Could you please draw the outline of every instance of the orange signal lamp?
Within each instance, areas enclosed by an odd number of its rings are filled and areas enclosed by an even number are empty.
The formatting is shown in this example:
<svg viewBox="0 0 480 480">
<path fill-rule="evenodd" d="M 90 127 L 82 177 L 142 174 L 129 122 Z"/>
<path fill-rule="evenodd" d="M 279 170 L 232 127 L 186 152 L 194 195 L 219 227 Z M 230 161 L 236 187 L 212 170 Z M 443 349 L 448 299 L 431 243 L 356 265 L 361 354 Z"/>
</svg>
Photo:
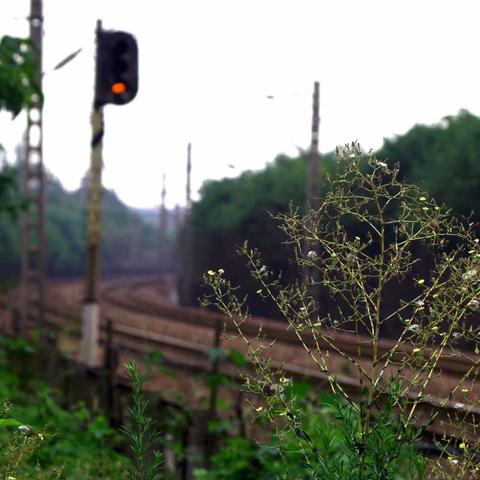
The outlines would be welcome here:
<svg viewBox="0 0 480 480">
<path fill-rule="evenodd" d="M 127 88 L 125 83 L 121 82 L 117 82 L 113 84 L 112 83 L 111 89 L 112 93 L 117 94 L 121 94 L 126 92 Z"/>
</svg>

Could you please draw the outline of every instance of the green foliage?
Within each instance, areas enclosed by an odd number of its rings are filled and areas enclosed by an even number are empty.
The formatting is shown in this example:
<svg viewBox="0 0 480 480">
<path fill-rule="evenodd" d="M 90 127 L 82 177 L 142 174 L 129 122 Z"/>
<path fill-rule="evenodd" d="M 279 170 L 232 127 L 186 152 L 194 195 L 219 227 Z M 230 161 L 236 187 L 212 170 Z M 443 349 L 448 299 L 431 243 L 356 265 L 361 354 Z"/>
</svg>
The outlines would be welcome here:
<svg viewBox="0 0 480 480">
<path fill-rule="evenodd" d="M 121 429 L 127 438 L 132 455 L 131 463 L 129 467 L 129 476 L 130 480 L 161 480 L 160 470 L 163 462 L 163 457 L 159 451 L 155 449 L 155 445 L 159 443 L 160 437 L 160 433 L 155 428 L 153 420 L 147 413 L 148 406 L 148 402 L 143 395 L 143 380 L 138 373 L 134 362 L 129 362 L 126 366 L 133 384 L 132 407 L 129 408 L 129 413 L 131 417 L 131 423 Z"/>
<path fill-rule="evenodd" d="M 274 215 L 287 212 L 290 204 L 302 213 L 304 206 L 306 178 L 306 157 L 290 158 L 282 156 L 262 171 L 245 173 L 237 178 L 206 182 L 202 188 L 200 200 L 193 207 L 194 236 L 195 240 L 195 280 L 199 285 L 204 271 L 228 266 L 228 275 L 235 284 L 241 284 L 244 292 L 249 296 L 248 305 L 255 314 L 273 317 L 275 312 L 264 302 L 255 295 L 257 288 L 244 268 L 243 261 L 235 253 L 237 247 L 247 240 L 251 246 L 261 251 L 266 265 L 276 273 L 282 272 L 286 280 L 294 280 L 298 269 L 294 260 L 289 253 L 277 247 L 285 240 L 284 234 L 277 228 L 278 224 L 268 215 L 268 211 Z M 405 134 L 386 141 L 377 154 L 378 158 L 385 158 L 392 163 L 399 163 L 401 177 L 429 192 L 440 204 L 445 203 L 457 214 L 467 215 L 473 210 L 480 212 L 479 182 L 480 176 L 480 164 L 477 160 L 480 149 L 480 118 L 462 110 L 458 115 L 447 117 L 438 125 L 429 126 L 417 125 Z M 324 174 L 335 172 L 336 164 L 333 154 L 322 155 L 320 169 L 322 173 L 320 194 L 323 199 L 329 189 Z M 204 293 L 197 289 L 195 299 Z M 363 226 L 357 225 L 358 230 L 365 230 Z"/>
<path fill-rule="evenodd" d="M 272 467 L 275 465 L 272 461 L 275 457 L 275 451 L 266 447 L 260 447 L 251 441 L 245 438 L 231 438 L 227 442 L 225 447 L 220 452 L 213 456 L 211 469 L 196 469 L 193 476 L 197 480 L 262 480 L 268 478 L 276 478 L 271 476 Z"/>
<path fill-rule="evenodd" d="M 11 112 L 14 117 L 25 107 L 32 103 L 32 96 L 35 95 L 41 100 L 42 96 L 39 85 L 39 62 L 30 40 L 7 36 L 0 38 L 0 111 L 5 110 Z"/>
<path fill-rule="evenodd" d="M 5 419 L 0 419 L 0 428 L 9 427 L 18 427 L 22 424 L 21 423 L 14 419 L 10 418 L 3 418 Z"/>
<path fill-rule="evenodd" d="M 441 203 L 445 203 L 457 214 L 468 215 L 473 210 L 480 213 L 480 200 L 478 193 L 480 186 L 480 165 L 478 161 L 478 152 L 480 148 L 480 119 L 467 111 L 463 110 L 455 116 L 446 116 L 440 124 L 431 126 L 417 125 L 403 135 L 386 141 L 377 156 L 400 163 L 401 170 L 409 181 L 421 185 L 434 197 Z"/>
<path fill-rule="evenodd" d="M 246 292 L 250 294 L 255 292 L 254 285 L 245 274 L 243 262 L 236 254 L 236 248 L 246 239 L 265 253 L 270 268 L 276 272 L 282 271 L 286 273 L 291 270 L 291 259 L 282 250 L 270 246 L 280 244 L 285 238 L 271 215 L 287 212 L 290 204 L 303 209 L 306 201 L 305 194 L 307 167 L 307 157 L 303 154 L 296 158 L 290 158 L 283 155 L 276 158 L 274 162 L 261 171 L 244 173 L 237 178 L 206 182 L 201 188 L 201 200 L 193 205 L 192 220 L 194 226 L 195 260 L 194 271 L 195 281 L 200 285 L 203 272 L 211 268 L 217 269 L 228 264 L 228 272 L 233 281 L 242 283 Z M 330 154 L 322 157 L 322 176 L 335 168 L 334 156 Z M 255 302 L 255 308 L 258 313 L 267 315 L 269 311 L 262 302 Z"/>
<path fill-rule="evenodd" d="M 22 211 L 28 206 L 27 201 L 20 195 L 18 187 L 18 172 L 16 168 L 6 165 L 0 172 L 0 215 L 5 214 L 11 218 L 16 218 L 19 214 Z"/>
<path fill-rule="evenodd" d="M 247 366 L 247 359 L 243 353 L 231 347 L 228 351 L 228 357 L 232 363 L 232 364 L 241 369 L 246 368 Z"/>
<path fill-rule="evenodd" d="M 354 405 L 348 404 L 340 397 L 325 395 L 315 401 L 298 395 L 290 405 L 290 415 L 297 417 L 297 432 L 280 425 L 268 443 L 259 444 L 244 438 L 233 438 L 228 440 L 224 448 L 213 457 L 211 470 L 199 469 L 194 473 L 197 480 L 248 480 L 289 479 L 356 480 L 360 478 L 405 480 L 423 478 L 425 458 L 413 450 L 408 431 L 401 441 L 398 441 L 398 421 L 393 414 L 393 397 L 375 419 L 366 454 L 366 470 L 361 477 L 358 461 L 360 443 L 357 439 L 361 436 L 359 410 Z"/>
<path fill-rule="evenodd" d="M 38 82 L 39 74 L 38 60 L 29 40 L 5 36 L 0 39 L 0 112 L 4 110 L 10 112 L 15 117 L 25 107 L 31 104 L 33 95 L 41 96 Z M 4 166 L 0 172 L 0 215 L 5 213 L 11 218 L 15 218 L 27 205 L 26 200 L 19 194 L 17 175 L 17 170 L 9 166 Z M 0 143 L 0 152 L 4 149 Z"/>
<path fill-rule="evenodd" d="M 0 39 L 0 111 L 9 111 L 14 118 L 25 107 L 31 105 L 35 95 L 42 102 L 42 96 L 39 83 L 39 64 L 37 56 L 33 50 L 30 40 L 5 36 Z M 26 200 L 19 192 L 17 176 L 17 169 L 4 165 L 0 172 L 0 218 L 3 224 L 7 224 L 3 215 L 7 214 L 11 219 L 17 217 L 27 206 Z M 19 243 L 12 232 L 12 225 L 8 223 L 7 232 L 0 231 L 1 250 L 7 260 L 7 264 L 11 263 L 12 253 L 17 253 Z M 6 265 L 6 271 L 9 272 L 11 265 Z M 0 143 L 0 153 L 4 149 Z"/>
<path fill-rule="evenodd" d="M 107 420 L 104 416 L 90 412 L 83 403 L 79 403 L 66 410 L 59 405 L 57 392 L 48 387 L 40 380 L 33 378 L 27 366 L 35 362 L 37 351 L 36 347 L 22 340 L 14 340 L 2 337 L 0 347 L 0 478 L 45 479 L 59 478 L 73 480 L 81 480 L 103 478 L 125 478 L 126 470 L 126 458 L 115 452 L 114 447 L 119 445 L 120 437 L 109 425 Z"/>
<path fill-rule="evenodd" d="M 119 200 L 113 192 L 104 189 L 103 206 L 102 257 L 102 270 L 105 275 L 126 272 L 153 272 L 157 267 L 157 228 L 148 224 Z M 47 272 L 53 276 L 67 276 L 80 275 L 84 270 L 84 264 L 86 225 L 85 209 L 86 203 L 86 190 L 82 188 L 73 192 L 67 192 L 53 176 L 46 174 L 46 213 Z M 17 274 L 20 261 L 20 225 L 18 221 L 14 222 L 0 221 L 0 263 L 1 267 L 0 280 L 11 278 Z M 13 213 L 19 212 L 26 205 L 17 195 L 17 181 L 14 176 L 15 172 L 10 167 L 3 172 L 8 175 L 9 189 L 1 190 L 3 176 L 0 172 L 0 208 Z"/>
</svg>

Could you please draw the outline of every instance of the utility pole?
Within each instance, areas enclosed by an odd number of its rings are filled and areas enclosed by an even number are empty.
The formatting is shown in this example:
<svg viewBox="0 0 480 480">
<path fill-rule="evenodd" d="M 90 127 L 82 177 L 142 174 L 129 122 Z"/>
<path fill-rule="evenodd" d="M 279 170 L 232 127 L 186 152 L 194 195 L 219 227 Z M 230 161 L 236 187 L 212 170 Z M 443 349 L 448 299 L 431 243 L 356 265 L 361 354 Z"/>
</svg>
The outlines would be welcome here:
<svg viewBox="0 0 480 480">
<path fill-rule="evenodd" d="M 187 211 L 190 211 L 191 207 L 191 144 L 189 141 L 187 148 L 187 172 L 186 193 L 186 201 Z"/>
<path fill-rule="evenodd" d="M 88 179 L 87 210 L 87 231 L 86 262 L 85 295 L 82 314 L 82 358 L 87 366 L 94 367 L 97 363 L 97 350 L 99 331 L 99 311 L 98 294 L 99 272 L 99 256 L 101 225 L 102 186 L 101 175 L 103 163 L 102 156 L 104 129 L 103 106 L 94 99 L 91 117 L 91 125 L 92 131 L 90 169 Z M 96 35 L 97 40 L 102 28 L 101 20 L 97 20 Z M 97 90 L 97 75 L 95 75 L 95 93 Z"/>
<path fill-rule="evenodd" d="M 33 96 L 31 105 L 27 112 L 27 127 L 24 166 L 23 189 L 25 195 L 30 202 L 29 208 L 23 214 L 21 270 L 21 278 L 20 333 L 25 334 L 27 330 L 27 325 L 30 315 L 34 314 L 38 326 L 42 327 L 44 323 L 45 279 L 45 246 L 44 233 L 45 229 L 44 192 L 44 172 L 42 144 L 43 140 L 42 117 L 42 102 L 38 95 Z M 29 21 L 30 25 L 30 37 L 38 59 L 39 70 L 37 79 L 40 90 L 42 85 L 42 60 L 43 14 L 42 0 L 31 0 Z"/>
<path fill-rule="evenodd" d="M 314 82 L 314 87 L 312 107 L 312 122 L 311 143 L 309 153 L 309 164 L 307 180 L 307 203 L 314 209 L 318 208 L 319 204 L 319 164 L 320 160 L 319 149 L 319 125 L 320 121 L 319 114 L 319 81 Z"/>
<path fill-rule="evenodd" d="M 317 210 L 319 207 L 319 165 L 320 161 L 319 146 L 319 126 L 320 122 L 319 111 L 319 93 L 320 87 L 318 81 L 315 81 L 312 102 L 311 141 L 308 158 L 308 166 L 306 190 L 306 205 L 307 209 Z M 318 283 L 318 271 L 313 267 L 304 266 L 302 273 L 303 279 L 309 286 L 309 292 L 314 299 L 318 299 L 319 292 Z M 310 239 L 306 239 L 304 243 L 304 255 L 307 255 L 314 247 Z M 314 229 L 311 221 L 307 226 L 308 230 Z M 309 235 L 307 230 L 306 234 Z"/>
<path fill-rule="evenodd" d="M 165 199 L 166 199 L 166 177 L 164 173 L 162 182 L 161 203 L 159 215 L 159 246 L 158 250 L 159 260 L 159 268 L 160 276 L 168 271 L 167 258 L 168 258 L 167 249 L 167 215 Z"/>
<path fill-rule="evenodd" d="M 183 302 L 190 305 L 192 301 L 193 264 L 193 230 L 191 212 L 192 201 L 191 200 L 191 144 L 189 141 L 187 149 L 187 169 L 186 192 L 186 208 L 184 230 L 185 228 L 183 263 L 184 261 L 183 274 Z"/>
</svg>

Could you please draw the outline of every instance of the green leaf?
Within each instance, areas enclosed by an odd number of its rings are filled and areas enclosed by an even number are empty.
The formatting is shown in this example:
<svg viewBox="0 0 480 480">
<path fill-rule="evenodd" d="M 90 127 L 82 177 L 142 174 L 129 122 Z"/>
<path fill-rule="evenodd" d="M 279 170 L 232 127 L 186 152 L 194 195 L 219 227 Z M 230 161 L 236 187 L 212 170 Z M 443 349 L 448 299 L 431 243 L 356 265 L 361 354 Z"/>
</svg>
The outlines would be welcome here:
<svg viewBox="0 0 480 480">
<path fill-rule="evenodd" d="M 10 418 L 6 418 L 8 419 L 0 419 L 0 428 L 5 427 L 18 427 L 22 425 L 23 424 L 17 421 L 17 420 Z"/>
<path fill-rule="evenodd" d="M 206 381 L 207 385 L 211 388 L 216 388 L 220 386 L 225 385 L 229 383 L 230 379 L 227 374 L 220 372 L 218 373 L 210 373 L 206 374 Z"/>
<path fill-rule="evenodd" d="M 290 398 L 295 397 L 298 399 L 302 399 L 306 398 L 306 397 L 309 392 L 311 387 L 307 382 L 301 381 L 296 381 L 289 385 L 285 389 L 285 393 L 287 398 L 292 399 Z"/>
<path fill-rule="evenodd" d="M 246 368 L 246 367 L 248 363 L 246 358 L 243 353 L 235 349 L 231 348 L 228 352 L 228 356 L 232 363 L 238 367 L 241 368 Z"/>
</svg>

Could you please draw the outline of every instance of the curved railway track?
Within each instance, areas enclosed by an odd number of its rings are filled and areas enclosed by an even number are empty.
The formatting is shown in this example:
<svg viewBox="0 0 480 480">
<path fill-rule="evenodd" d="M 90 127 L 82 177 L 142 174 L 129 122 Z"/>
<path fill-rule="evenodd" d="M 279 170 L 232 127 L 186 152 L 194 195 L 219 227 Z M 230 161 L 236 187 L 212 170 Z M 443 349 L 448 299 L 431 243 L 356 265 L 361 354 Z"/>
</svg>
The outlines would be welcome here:
<svg viewBox="0 0 480 480">
<path fill-rule="evenodd" d="M 149 317 L 160 319 L 165 318 L 190 327 L 199 327 L 210 331 L 218 328 L 219 323 L 223 324 L 225 320 L 224 316 L 210 312 L 176 306 L 168 303 L 169 291 L 168 285 L 152 287 L 152 280 L 118 282 L 107 286 L 102 290 L 102 299 L 106 303 L 130 312 L 136 312 Z M 420 403 L 420 407 L 427 411 L 441 407 L 440 423 L 456 415 L 471 415 L 476 421 L 480 420 L 480 409 L 472 405 L 466 405 L 462 399 L 454 397 L 445 404 L 442 399 L 449 395 L 447 390 L 440 396 L 430 394 L 425 396 Z M 286 348 L 298 348 L 298 338 L 280 322 L 265 319 L 253 318 L 251 322 L 244 325 L 244 331 L 248 336 L 255 337 L 262 325 L 262 333 L 268 341 L 273 340 Z M 161 344 L 165 347 L 183 350 L 188 356 L 194 353 L 198 360 L 212 343 L 193 341 L 160 335 L 151 332 L 140 334 L 139 330 L 117 325 L 123 333 L 142 336 L 145 341 Z M 452 353 L 441 358 L 439 362 L 439 367 L 442 373 L 441 382 L 459 378 L 478 360 L 477 356 L 461 357 Z M 315 383 L 327 384 L 327 377 L 317 369 L 295 362 L 273 358 L 272 367 L 282 368 L 291 377 L 307 377 Z M 335 333 L 334 343 L 344 351 L 352 355 L 356 355 L 356 340 L 346 334 Z M 359 381 L 352 376 L 337 373 L 336 378 L 344 389 L 354 394 L 360 390 Z M 380 344 L 380 354 L 386 353 L 394 344 L 388 340 L 383 340 Z M 364 359 L 370 359 L 371 348 L 365 338 L 363 348 Z M 226 322 L 225 329 L 228 334 L 235 333 L 236 327 L 231 323 Z M 315 347 L 313 338 L 305 338 L 306 346 Z M 444 432 L 437 422 L 437 427 L 431 426 L 430 431 Z M 411 393 L 411 398 L 416 398 L 416 393 Z"/>
<path fill-rule="evenodd" d="M 219 321 L 224 325 L 225 317 L 219 314 L 194 308 L 179 307 L 168 302 L 169 294 L 169 285 L 159 285 L 156 289 L 152 288 L 152 280 L 139 279 L 132 281 L 124 280 L 110 283 L 102 289 L 102 299 L 107 303 L 132 312 L 139 312 L 149 316 L 173 319 L 180 323 L 214 329 Z M 295 333 L 285 327 L 285 322 L 256 317 L 243 326 L 245 333 L 253 336 L 257 334 L 260 326 L 265 337 L 277 341 L 298 345 L 299 340 Z M 454 352 L 445 354 L 438 362 L 439 369 L 444 373 L 455 375 L 466 373 L 473 363 L 480 361 L 480 356 L 469 352 L 461 356 Z M 332 332 L 331 337 L 335 344 L 343 351 L 353 356 L 357 356 L 357 339 L 347 333 L 337 332 Z M 391 350 L 395 342 L 383 338 L 379 343 L 378 352 L 381 357 Z M 372 352 L 372 346 L 366 337 L 360 340 L 362 344 L 362 357 L 371 358 Z M 235 334 L 237 330 L 232 322 L 225 322 L 225 329 L 228 334 Z M 316 348 L 315 341 L 307 336 L 304 341 L 308 347 Z M 411 348 L 406 348 L 402 353 L 411 353 Z M 322 345 L 325 349 L 329 349 L 328 345 Z"/>
<path fill-rule="evenodd" d="M 107 324 L 110 323 L 115 345 L 123 352 L 126 358 L 153 350 L 161 351 L 164 355 L 165 365 L 173 369 L 194 374 L 207 370 L 210 366 L 206 353 L 215 343 L 215 336 L 221 327 L 229 334 L 236 333 L 235 325 L 225 321 L 224 316 L 199 309 L 179 307 L 170 303 L 172 299 L 172 287 L 151 278 L 141 278 L 107 282 L 101 290 L 102 317 L 101 342 L 105 343 L 107 336 Z M 259 318 L 253 318 L 242 327 L 247 336 L 255 339 L 261 326 L 264 342 L 274 342 L 269 351 L 273 368 L 281 368 L 291 378 L 308 378 L 311 383 L 324 386 L 328 384 L 327 376 L 314 367 L 310 359 L 292 331 L 287 329 L 285 323 Z M 471 415 L 474 421 L 480 422 L 480 409 L 465 402 L 459 394 L 442 405 L 442 399 L 447 398 L 451 387 L 471 365 L 475 358 L 466 359 L 447 354 L 439 363 L 442 375 L 433 381 L 433 390 L 424 396 L 419 404 L 419 412 L 428 415 L 434 409 L 439 411 L 437 422 L 429 428 L 430 432 L 444 433 L 448 418 L 457 415 Z M 81 289 L 73 285 L 63 291 L 60 283 L 51 294 L 47 307 L 48 323 L 59 330 L 77 338 L 80 333 Z M 358 395 L 361 386 L 354 374 L 345 369 L 345 365 L 331 350 L 329 358 L 337 380 L 349 394 Z M 357 343 L 347 334 L 335 332 L 331 338 L 340 349 L 355 357 Z M 366 339 L 362 347 L 363 357 L 357 360 L 367 366 L 371 353 L 371 348 Z M 244 343 L 238 339 L 228 341 L 228 346 L 246 352 Z M 225 372 L 235 380 L 239 380 L 236 368 L 225 366 Z M 380 345 L 381 352 L 386 352 L 393 343 L 384 339 Z M 316 347 L 313 338 L 304 337 L 306 346 Z M 476 387 L 472 394 L 478 398 L 480 389 Z"/>
</svg>

